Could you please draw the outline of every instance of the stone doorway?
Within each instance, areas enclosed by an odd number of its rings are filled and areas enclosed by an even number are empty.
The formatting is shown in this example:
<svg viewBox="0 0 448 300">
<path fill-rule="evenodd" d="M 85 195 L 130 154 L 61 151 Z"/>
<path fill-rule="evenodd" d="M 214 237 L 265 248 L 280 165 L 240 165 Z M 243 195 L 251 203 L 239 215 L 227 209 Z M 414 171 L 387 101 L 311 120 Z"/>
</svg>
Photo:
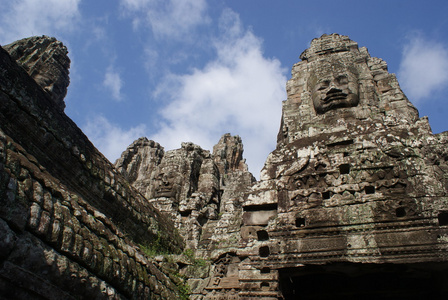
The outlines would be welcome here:
<svg viewBox="0 0 448 300">
<path fill-rule="evenodd" d="M 447 263 L 435 264 L 426 263 L 412 264 L 373 264 L 351 263 L 336 263 L 325 265 L 307 265 L 302 267 L 279 269 L 280 288 L 285 300 L 296 299 L 310 299 L 314 300 L 335 299 L 446 299 L 448 292 L 448 267 Z"/>
</svg>

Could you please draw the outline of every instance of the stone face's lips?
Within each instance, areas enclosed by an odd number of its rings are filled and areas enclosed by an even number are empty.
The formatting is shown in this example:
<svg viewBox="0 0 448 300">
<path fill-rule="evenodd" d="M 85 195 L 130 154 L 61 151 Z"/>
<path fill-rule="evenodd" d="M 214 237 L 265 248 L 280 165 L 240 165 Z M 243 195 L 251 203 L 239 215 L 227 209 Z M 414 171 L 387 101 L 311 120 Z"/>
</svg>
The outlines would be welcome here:
<svg viewBox="0 0 448 300">
<path fill-rule="evenodd" d="M 323 100 L 324 103 L 330 103 L 335 101 L 344 100 L 346 99 L 348 95 L 346 93 L 340 92 L 333 92 L 326 96 Z"/>
<path fill-rule="evenodd" d="M 155 191 L 156 195 L 159 195 L 172 194 L 173 190 L 173 188 L 171 187 L 169 188 L 159 188 Z"/>
</svg>

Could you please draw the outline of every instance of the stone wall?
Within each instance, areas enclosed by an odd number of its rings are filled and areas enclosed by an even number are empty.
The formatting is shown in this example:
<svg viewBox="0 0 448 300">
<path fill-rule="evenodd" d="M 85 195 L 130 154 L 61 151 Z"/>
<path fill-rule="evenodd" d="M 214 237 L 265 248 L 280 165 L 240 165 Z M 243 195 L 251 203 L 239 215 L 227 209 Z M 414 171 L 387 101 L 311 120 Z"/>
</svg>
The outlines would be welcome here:
<svg viewBox="0 0 448 300">
<path fill-rule="evenodd" d="M 177 298 L 181 281 L 172 274 L 165 274 L 159 268 L 157 263 L 145 256 L 140 247 L 154 245 L 173 253 L 182 252 L 183 242 L 170 221 L 166 219 L 116 171 L 114 167 L 90 142 L 77 126 L 55 104 L 49 93 L 45 91 L 0 47 L 0 74 L 1 184 L 0 188 L 2 236 L 1 271 L 1 294 L 11 298 L 23 299 L 106 298 Z"/>
<path fill-rule="evenodd" d="M 1 220 L 1 249 L 0 290 L 3 296 L 10 299 L 32 299 L 36 298 L 53 299 L 96 299 L 101 298 L 120 299 L 143 298 L 147 297 L 176 298 L 177 287 L 170 278 L 159 269 L 158 265 L 146 257 L 140 248 L 109 218 L 79 195 L 68 189 L 65 185 L 55 178 L 18 144 L 1 131 L 0 140 L 1 158 L 0 162 Z"/>
</svg>

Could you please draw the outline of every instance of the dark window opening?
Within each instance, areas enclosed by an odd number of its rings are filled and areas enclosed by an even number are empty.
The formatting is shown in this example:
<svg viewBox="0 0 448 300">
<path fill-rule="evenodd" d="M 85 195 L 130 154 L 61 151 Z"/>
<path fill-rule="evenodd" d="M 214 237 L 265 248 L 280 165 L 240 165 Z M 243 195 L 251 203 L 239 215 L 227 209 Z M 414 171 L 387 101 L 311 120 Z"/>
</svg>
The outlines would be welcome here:
<svg viewBox="0 0 448 300">
<path fill-rule="evenodd" d="M 265 230 L 259 230 L 261 231 L 257 231 L 257 237 L 258 241 L 264 241 L 269 240 L 269 236 L 267 231 Z"/>
<path fill-rule="evenodd" d="M 267 282 L 262 282 L 260 286 L 263 291 L 265 291 L 269 289 L 269 283 Z"/>
<path fill-rule="evenodd" d="M 264 211 L 273 210 L 277 210 L 277 203 L 274 203 L 272 204 L 257 205 L 249 206 L 244 207 L 244 211 Z"/>
<path fill-rule="evenodd" d="M 396 210 L 396 217 L 402 217 L 406 216 L 406 211 L 404 207 L 398 207 Z"/>
<path fill-rule="evenodd" d="M 329 147 L 342 146 L 350 145 L 354 143 L 355 142 L 351 139 L 347 140 L 345 140 L 334 142 L 326 145 Z"/>
<path fill-rule="evenodd" d="M 373 186 L 366 186 L 365 189 L 365 193 L 368 194 L 374 194 L 375 192 L 375 187 Z"/>
<path fill-rule="evenodd" d="M 341 164 L 339 167 L 340 174 L 349 174 L 350 172 L 350 165 L 348 164 Z"/>
<path fill-rule="evenodd" d="M 187 211 L 180 211 L 180 215 L 183 217 L 188 217 L 191 213 L 193 211 L 189 210 L 185 210 Z"/>
<path fill-rule="evenodd" d="M 438 218 L 439 224 L 440 226 L 444 226 L 448 225 L 448 212 L 441 212 L 438 214 Z"/>
<path fill-rule="evenodd" d="M 330 191 L 326 191 L 322 193 L 322 198 L 325 199 L 330 199 L 331 197 L 331 193 Z"/>
<path fill-rule="evenodd" d="M 306 225 L 305 220 L 305 218 L 299 217 L 297 217 L 295 223 L 296 227 L 302 227 Z"/>
<path fill-rule="evenodd" d="M 270 268 L 268 267 L 264 267 L 259 271 L 263 274 L 271 273 L 270 272 Z"/>
<path fill-rule="evenodd" d="M 268 246 L 263 246 L 259 248 L 259 253 L 260 257 L 268 257 L 270 255 L 270 251 Z"/>
</svg>

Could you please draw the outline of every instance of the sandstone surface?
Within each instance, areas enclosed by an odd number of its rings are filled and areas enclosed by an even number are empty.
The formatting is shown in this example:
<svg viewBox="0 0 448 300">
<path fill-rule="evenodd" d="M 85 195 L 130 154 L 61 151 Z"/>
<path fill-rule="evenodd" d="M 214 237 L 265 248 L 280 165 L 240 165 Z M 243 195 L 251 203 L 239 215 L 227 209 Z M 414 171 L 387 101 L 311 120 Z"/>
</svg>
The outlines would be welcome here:
<svg viewBox="0 0 448 300">
<path fill-rule="evenodd" d="M 67 48 L 59 41 L 52 37 L 44 36 L 38 37 L 34 37 L 26 38 L 4 46 L 3 47 L 19 65 L 23 67 L 27 72 L 50 96 L 58 110 L 63 111 L 65 107 L 64 99 L 67 93 L 67 89 L 69 84 L 69 73 L 70 61 Z"/>
<path fill-rule="evenodd" d="M 222 221 L 219 226 L 223 232 L 229 232 L 230 223 L 238 224 L 239 220 L 232 214 L 226 217 L 234 220 L 223 221 L 223 215 L 236 206 L 241 207 L 243 195 L 255 181 L 254 177 L 250 174 L 243 158 L 243 145 L 240 137 L 224 134 L 211 153 L 192 143 L 182 143 L 181 148 L 165 152 L 159 144 L 145 138 L 141 138 L 132 143 L 117 161 L 115 165 L 117 170 L 155 206 L 172 220 L 184 239 L 188 248 L 197 250 L 203 257 L 208 256 L 213 243 L 210 239 L 217 239 L 228 240 L 214 232 L 218 222 Z M 239 230 L 236 226 L 231 230 L 234 234 Z"/>
<path fill-rule="evenodd" d="M 370 56 L 366 48 L 358 48 L 357 43 L 344 36 L 333 34 L 314 39 L 301 56 L 302 61 L 293 66 L 291 79 L 287 83 L 287 99 L 284 103 L 277 147 L 268 157 L 260 179 L 244 197 L 242 212 L 243 221 L 238 249 L 224 254 L 214 262 L 215 272 L 207 288 L 209 299 L 229 299 L 229 294 L 236 293 L 235 299 L 298 299 L 299 294 L 305 299 L 354 298 L 375 295 L 380 298 L 440 297 L 447 292 L 447 228 L 448 194 L 447 132 L 433 135 L 426 117 L 419 118 L 417 111 L 402 92 L 394 74 L 389 74 L 385 61 Z"/>
<path fill-rule="evenodd" d="M 13 58 L 0 48 L 0 201 L 0 292 L 8 298 L 23 299 L 153 299 L 350 299 L 368 298 L 391 299 L 440 299 L 448 293 L 448 132 L 433 134 L 426 117 L 422 117 L 401 90 L 395 75 L 388 72 L 386 63 L 344 35 L 333 34 L 314 39 L 300 57 L 301 61 L 293 66 L 290 80 L 286 83 L 287 97 L 283 104 L 276 149 L 268 156 L 258 183 L 247 169 L 241 137 L 224 134 L 210 152 L 190 142 L 182 143 L 181 148 L 167 151 L 156 142 L 141 138 L 131 144 L 114 165 L 110 164 L 54 102 L 53 95 L 38 85 L 22 61 L 23 54 Z M 55 63 L 59 68 L 63 63 L 48 60 L 49 65 L 39 67 L 37 73 L 53 82 L 64 76 L 52 71 Z M 42 61 L 48 52 L 25 49 L 22 53 L 39 53 L 33 61 Z"/>
<path fill-rule="evenodd" d="M 179 296 L 182 284 L 178 278 L 163 269 L 158 262 L 145 254 L 144 246 L 156 244 L 173 253 L 181 253 L 183 242 L 169 220 L 165 220 L 161 214 L 117 172 L 112 164 L 95 148 L 81 131 L 54 102 L 52 95 L 45 91 L 4 49 L 0 48 L 0 223 L 1 229 L 0 246 L 0 294 L 3 299 L 110 299 L 175 298 Z"/>
</svg>

